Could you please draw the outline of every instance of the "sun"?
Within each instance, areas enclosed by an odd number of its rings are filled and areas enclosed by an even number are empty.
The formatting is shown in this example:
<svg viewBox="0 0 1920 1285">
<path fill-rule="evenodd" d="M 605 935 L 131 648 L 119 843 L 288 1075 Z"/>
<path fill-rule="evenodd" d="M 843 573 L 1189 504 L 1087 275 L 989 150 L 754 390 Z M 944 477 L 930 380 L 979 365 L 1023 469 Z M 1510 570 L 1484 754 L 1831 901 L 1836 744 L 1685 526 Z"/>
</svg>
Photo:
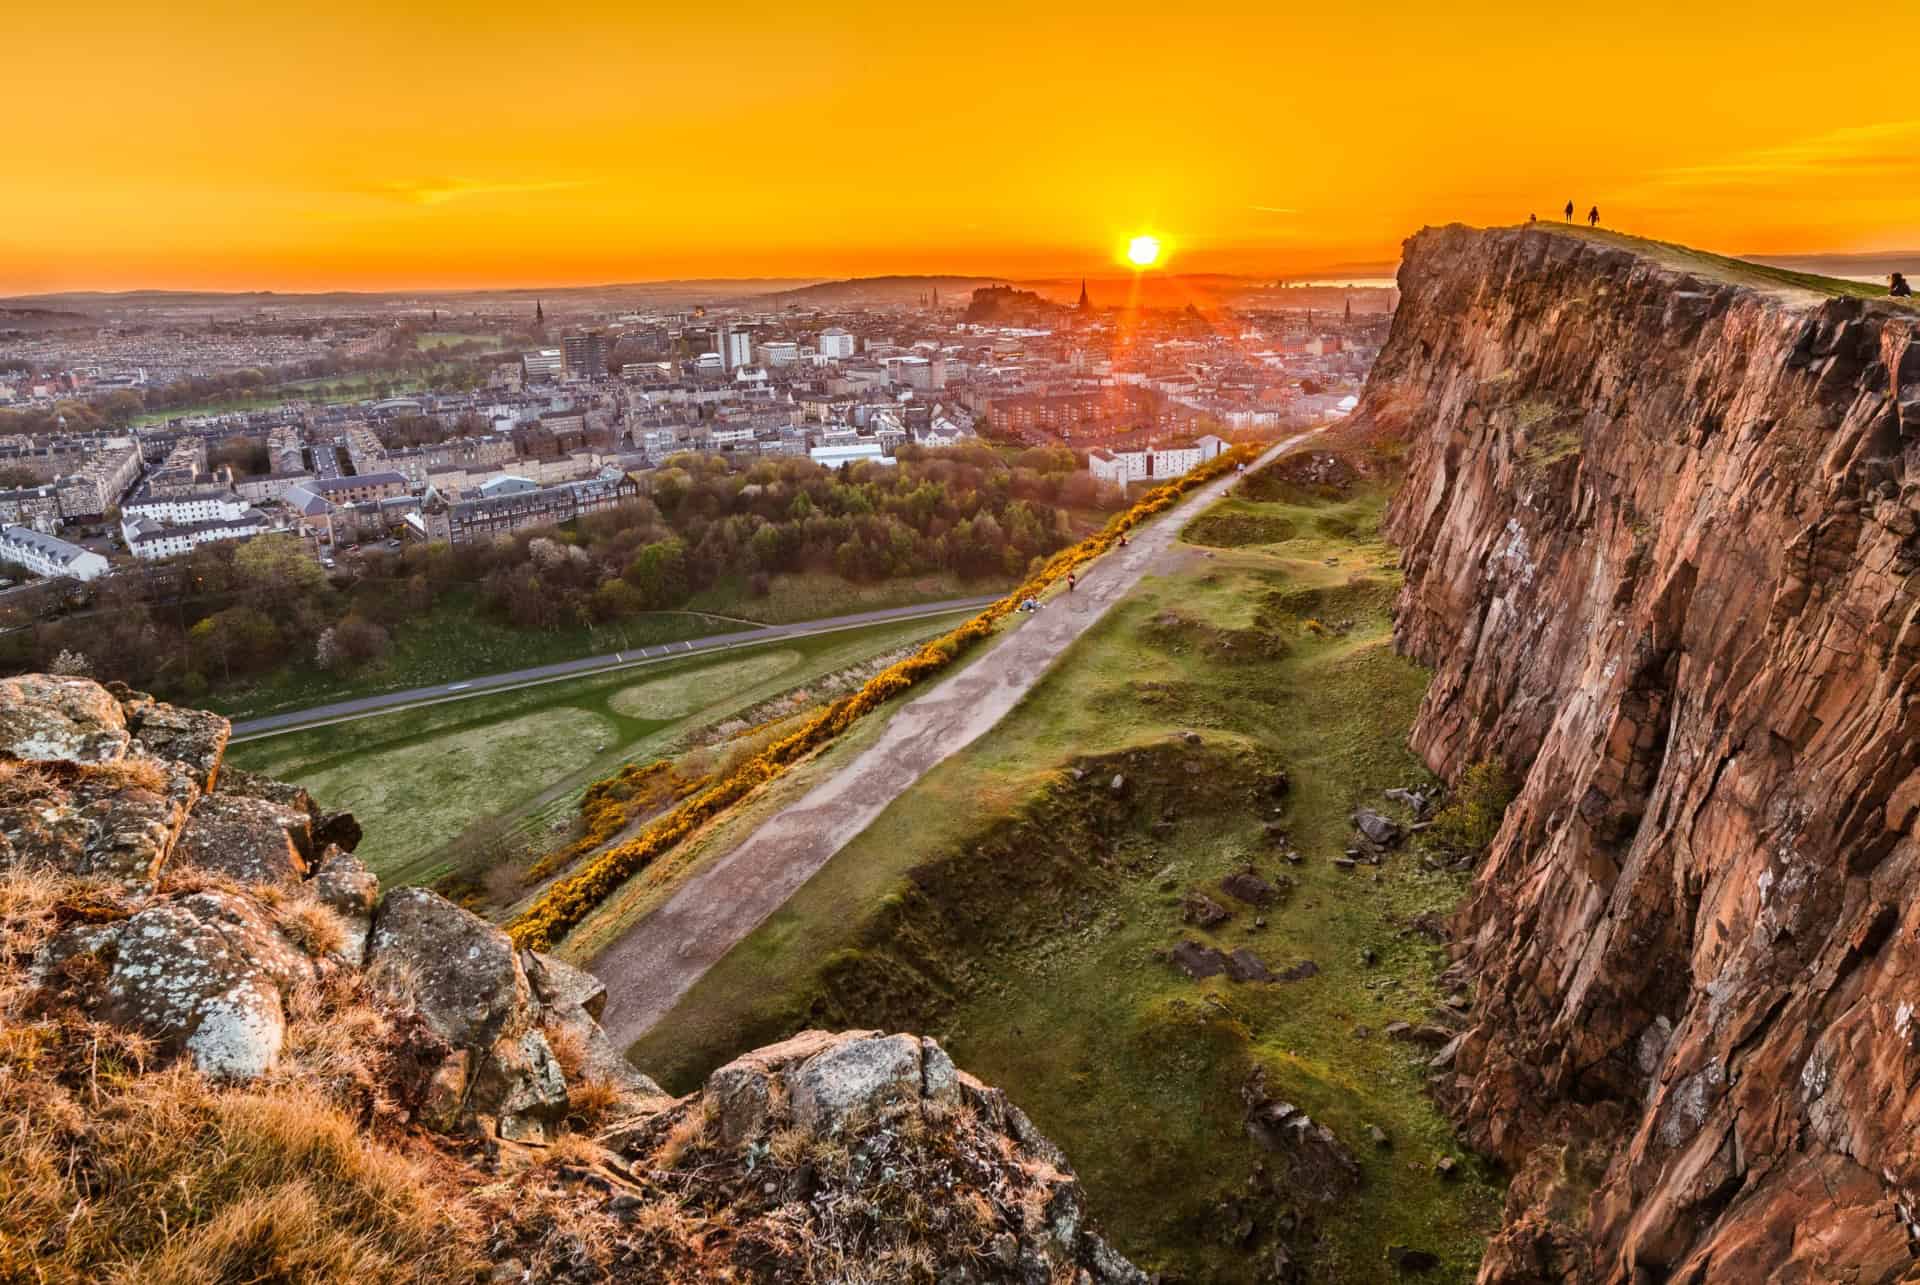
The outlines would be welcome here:
<svg viewBox="0 0 1920 1285">
<path fill-rule="evenodd" d="M 1151 267 L 1158 262 L 1161 254 L 1161 245 L 1159 239 L 1151 235 L 1141 235 L 1132 238 L 1128 244 L 1126 254 L 1127 260 L 1136 267 L 1143 268 Z"/>
</svg>

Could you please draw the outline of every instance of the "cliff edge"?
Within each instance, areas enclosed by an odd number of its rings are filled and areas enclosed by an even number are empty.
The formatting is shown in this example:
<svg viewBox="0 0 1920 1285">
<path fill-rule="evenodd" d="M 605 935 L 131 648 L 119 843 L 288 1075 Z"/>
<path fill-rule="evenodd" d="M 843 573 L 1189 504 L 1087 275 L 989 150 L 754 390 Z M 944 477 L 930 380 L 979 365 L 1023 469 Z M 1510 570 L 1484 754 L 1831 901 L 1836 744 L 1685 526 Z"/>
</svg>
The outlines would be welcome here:
<svg viewBox="0 0 1920 1285">
<path fill-rule="evenodd" d="M 673 1100 L 622 1060 L 596 1023 L 606 995 L 598 980 L 549 956 L 516 948 L 504 932 L 425 889 L 388 890 L 351 854 L 361 832 L 351 816 L 325 813 L 304 790 L 225 767 L 227 720 L 79 678 L 28 675 L 0 680 L 0 1281 L 53 1282 L 598 1282 L 845 1281 L 1146 1283 L 1091 1227 L 1069 1162 L 1003 1095 L 958 1070 L 936 1042 L 908 1034 L 809 1031 L 718 1068 L 699 1092 Z"/>
<path fill-rule="evenodd" d="M 1488 1250 L 1482 1281 L 1879 1282 L 1914 1278 L 1920 1223 L 1920 859 L 1920 721 L 1914 704 L 1920 641 L 1920 316 L 1899 306 L 1744 279 L 1736 264 L 1694 269 L 1662 248 L 1545 229 L 1478 231 L 1455 227 L 1420 232 L 1405 247 L 1401 307 L 1357 419 L 1405 441 L 1407 476 L 1388 516 L 1408 577 L 1397 607 L 1397 643 L 1435 670 L 1413 737 L 1431 767 L 1449 776 L 1489 756 L 1504 760 L 1520 789 L 1457 920 L 1456 974 L 1475 986 L 1477 1023 L 1434 1088 L 1474 1144 L 1513 1170 L 1506 1226 Z"/>
</svg>

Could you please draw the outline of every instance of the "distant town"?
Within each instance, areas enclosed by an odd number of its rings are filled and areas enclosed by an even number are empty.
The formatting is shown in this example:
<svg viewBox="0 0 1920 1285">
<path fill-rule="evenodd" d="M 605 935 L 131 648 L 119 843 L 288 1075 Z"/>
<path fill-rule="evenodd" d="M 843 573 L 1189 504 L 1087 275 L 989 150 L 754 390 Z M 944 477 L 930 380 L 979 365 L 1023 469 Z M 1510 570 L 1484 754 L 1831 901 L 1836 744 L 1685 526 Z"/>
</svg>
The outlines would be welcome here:
<svg viewBox="0 0 1920 1285">
<path fill-rule="evenodd" d="M 944 294 L 932 283 L 923 291 L 853 305 L 800 290 L 765 301 L 624 308 L 574 296 L 458 306 L 459 301 L 274 300 L 269 295 L 212 307 L 155 296 L 84 312 L 8 307 L 0 320 L 0 593 L 41 581 L 89 582 L 214 543 L 290 535 L 329 573 L 366 549 L 483 542 L 529 528 L 557 527 L 650 493 L 653 472 L 671 457 L 700 452 L 745 466 L 762 457 L 800 457 L 832 470 L 891 466 L 906 453 L 979 445 L 1002 450 L 1067 448 L 1095 485 L 1118 488 L 1179 475 L 1239 440 L 1264 439 L 1348 413 L 1391 324 L 1390 289 L 1268 291 L 1254 307 L 1128 309 L 1083 285 L 1072 302 L 1001 284 Z"/>
</svg>

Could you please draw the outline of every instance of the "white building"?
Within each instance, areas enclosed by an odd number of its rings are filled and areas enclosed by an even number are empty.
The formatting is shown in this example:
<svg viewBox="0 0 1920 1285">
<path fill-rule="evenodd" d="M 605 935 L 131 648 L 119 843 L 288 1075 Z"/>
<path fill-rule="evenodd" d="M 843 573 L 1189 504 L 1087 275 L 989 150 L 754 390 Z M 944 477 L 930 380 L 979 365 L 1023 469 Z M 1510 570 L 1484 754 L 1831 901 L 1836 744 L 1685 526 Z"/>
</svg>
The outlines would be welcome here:
<svg viewBox="0 0 1920 1285">
<path fill-rule="evenodd" d="M 1208 435 L 1188 446 L 1163 448 L 1152 445 L 1141 451 L 1112 451 L 1097 449 L 1089 453 L 1089 471 L 1095 479 L 1123 486 L 1136 481 L 1158 481 L 1180 476 L 1229 449 L 1229 444 L 1216 436 Z"/>
<path fill-rule="evenodd" d="M 822 331 L 818 338 L 819 353 L 828 360 L 841 360 L 853 357 L 855 345 L 854 339 L 850 332 L 838 327 L 831 327 Z"/>
<path fill-rule="evenodd" d="M 0 561 L 19 565 L 38 575 L 51 578 L 68 577 L 82 581 L 90 581 L 108 572 L 109 564 L 103 556 L 61 539 L 23 526 L 9 525 L 0 528 Z"/>
<path fill-rule="evenodd" d="M 165 496 L 146 495 L 125 501 L 121 507 L 123 525 L 134 519 L 146 518 L 163 523 L 193 523 L 237 520 L 245 514 L 250 506 L 237 494 L 223 488 L 198 488 Z"/>
<path fill-rule="evenodd" d="M 800 359 L 798 345 L 791 341 L 768 341 L 757 346 L 756 357 L 761 365 L 769 367 L 782 367 L 796 365 Z"/>
<path fill-rule="evenodd" d="M 844 464 L 859 461 L 868 461 L 884 465 L 893 465 L 897 461 L 884 453 L 882 445 L 877 441 L 866 441 L 838 442 L 811 448 L 808 456 L 817 464 L 830 468 L 836 468 Z"/>
<path fill-rule="evenodd" d="M 524 380 L 528 382 L 539 380 L 560 380 L 565 370 L 564 351 L 558 348 L 549 348 L 523 353 L 521 361 Z"/>
<path fill-rule="evenodd" d="M 265 533 L 271 528 L 267 516 L 259 510 L 249 508 L 233 519 L 216 519 L 176 525 L 164 525 L 148 518 L 123 523 L 122 531 L 130 552 L 138 559 L 154 561 L 183 554 L 202 544 L 225 540 L 241 539 Z"/>
</svg>

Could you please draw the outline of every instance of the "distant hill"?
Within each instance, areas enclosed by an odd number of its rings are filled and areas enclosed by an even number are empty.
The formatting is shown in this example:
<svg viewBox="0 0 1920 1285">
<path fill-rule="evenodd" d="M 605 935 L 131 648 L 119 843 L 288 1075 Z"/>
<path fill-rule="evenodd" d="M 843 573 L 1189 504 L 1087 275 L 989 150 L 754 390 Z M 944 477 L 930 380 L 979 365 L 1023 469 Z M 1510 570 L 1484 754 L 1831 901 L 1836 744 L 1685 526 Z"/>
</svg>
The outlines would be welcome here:
<svg viewBox="0 0 1920 1285">
<path fill-rule="evenodd" d="M 1911 275 L 1920 269 L 1920 250 L 1849 254 L 1761 255 L 1739 256 L 1754 262 L 1830 277 L 1878 280 L 1884 282 L 1893 271 Z"/>
<path fill-rule="evenodd" d="M 1001 279 L 991 277 L 935 275 L 885 275 L 816 283 L 760 297 L 761 302 L 779 306 L 824 307 L 848 307 L 898 305 L 915 305 L 937 292 L 956 302 L 967 297 L 973 289 Z"/>
<path fill-rule="evenodd" d="M 538 300 L 584 306 L 603 304 L 608 306 L 713 302 L 753 298 L 813 283 L 811 278 L 741 278 L 737 279 L 683 279 L 584 286 L 527 287 L 468 290 L 416 290 L 293 292 L 261 291 L 236 292 L 156 290 L 59 292 L 0 298 L 0 309 L 71 309 L 95 315 L 110 311 L 171 310 L 255 310 L 263 308 L 368 309 L 403 304 L 435 304 L 453 307 Z"/>
</svg>

